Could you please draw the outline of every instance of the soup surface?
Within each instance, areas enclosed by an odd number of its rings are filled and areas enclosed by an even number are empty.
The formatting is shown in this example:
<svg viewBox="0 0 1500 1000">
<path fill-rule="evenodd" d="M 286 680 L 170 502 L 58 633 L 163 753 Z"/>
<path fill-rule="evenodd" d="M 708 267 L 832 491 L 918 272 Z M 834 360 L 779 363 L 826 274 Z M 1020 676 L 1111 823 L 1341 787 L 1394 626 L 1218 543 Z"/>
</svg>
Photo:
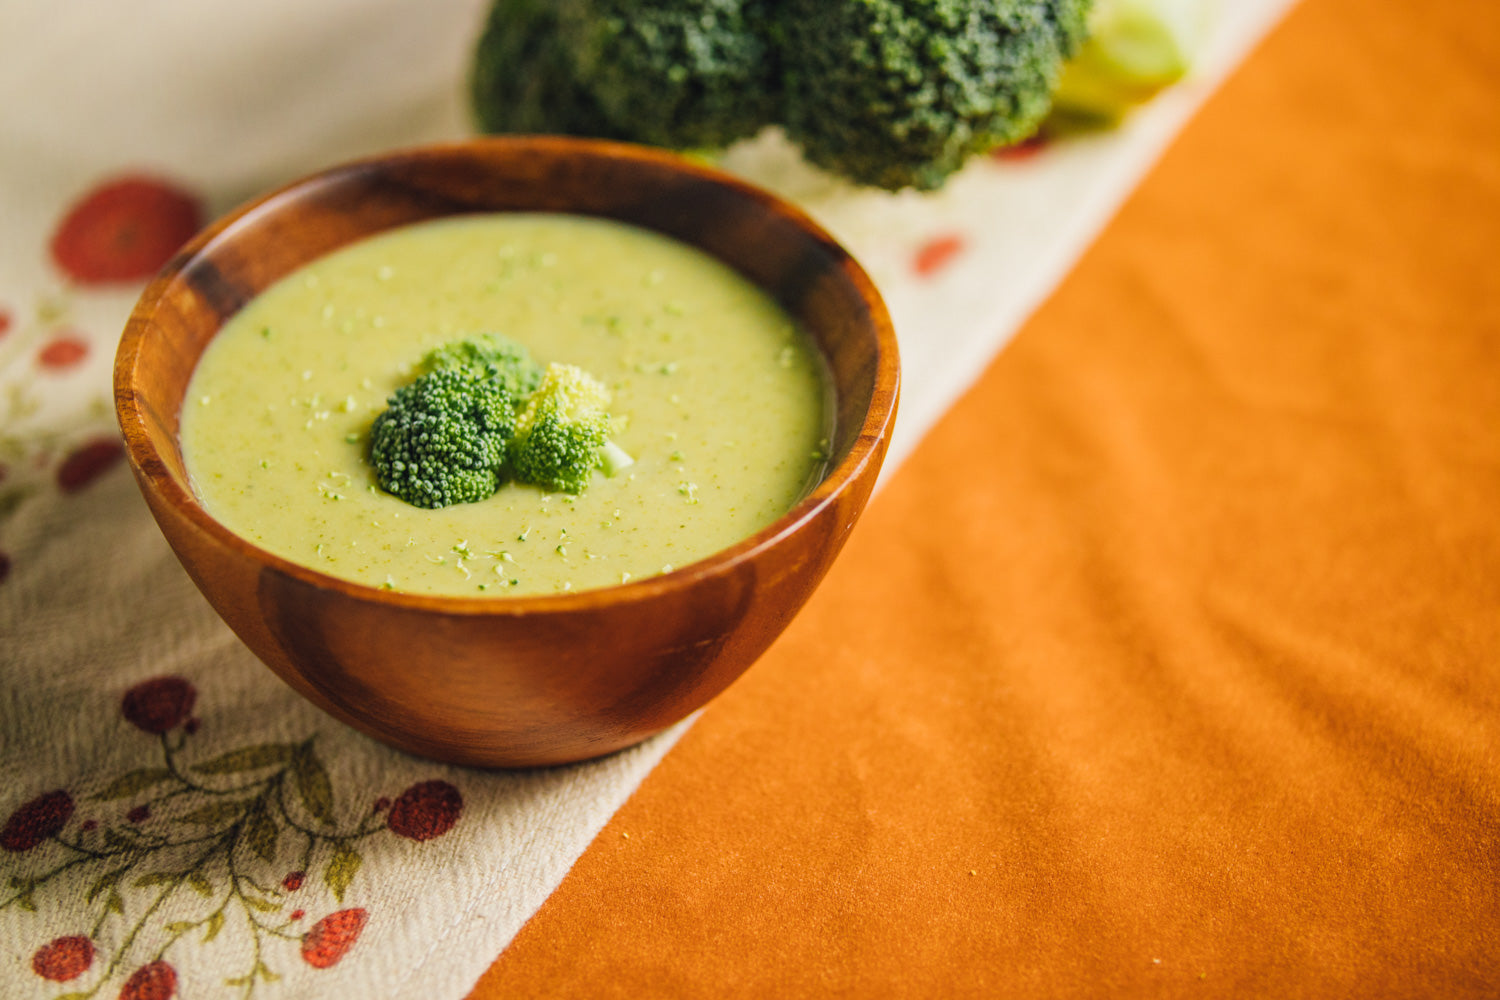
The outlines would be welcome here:
<svg viewBox="0 0 1500 1000">
<path fill-rule="evenodd" d="M 803 333 L 769 297 L 715 259 L 678 242 L 619 223 L 562 215 L 501 214 L 440 220 L 390 231 L 314 261 L 259 295 L 225 326 L 198 363 L 182 410 L 181 435 L 188 471 L 205 507 L 233 532 L 278 555 L 342 578 L 406 591 L 469 596 L 532 594 L 594 588 L 655 575 L 730 546 L 780 517 L 822 472 L 827 431 L 821 362 Z M 488 500 L 425 511 L 380 491 L 366 457 L 370 426 L 394 389 L 408 381 L 426 350 L 486 331 L 523 344 L 538 362 L 577 363 L 612 389 L 617 443 L 637 460 L 612 478 L 597 472 L 578 497 L 509 483 Z"/>
</svg>

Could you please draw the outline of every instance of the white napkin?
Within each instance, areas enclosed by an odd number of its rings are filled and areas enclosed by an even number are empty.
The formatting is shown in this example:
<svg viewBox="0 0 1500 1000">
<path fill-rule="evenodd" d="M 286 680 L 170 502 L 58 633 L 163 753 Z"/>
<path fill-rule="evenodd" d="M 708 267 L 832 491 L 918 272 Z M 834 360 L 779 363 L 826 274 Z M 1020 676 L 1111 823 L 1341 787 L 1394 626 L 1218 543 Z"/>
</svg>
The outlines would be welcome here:
<svg viewBox="0 0 1500 1000">
<path fill-rule="evenodd" d="M 264 996 L 459 997 L 469 989 L 687 725 L 603 761 L 553 770 L 507 773 L 452 768 L 394 752 L 321 715 L 274 678 L 218 621 L 176 564 L 121 464 L 109 399 L 112 349 L 142 280 L 94 284 L 73 248 L 51 246 L 70 209 L 88 200 L 93 225 L 108 225 L 112 181 L 147 178 L 129 190 L 214 215 L 260 190 L 357 154 L 467 133 L 461 78 L 485 3 L 364 0 L 208 5 L 184 0 L 78 5 L 22 0 L 0 10 L 0 260 L 0 994 L 7 996 Z M 1205 95 L 1288 6 L 1291 0 L 1238 0 L 1218 13 L 1196 76 L 1110 134 L 1048 147 L 1029 159 L 981 159 L 935 196 L 851 191 L 805 170 L 773 135 L 732 151 L 726 164 L 798 200 L 856 251 L 888 298 L 901 340 L 905 374 L 901 415 L 886 470 L 893 469 L 1057 281 Z"/>
</svg>

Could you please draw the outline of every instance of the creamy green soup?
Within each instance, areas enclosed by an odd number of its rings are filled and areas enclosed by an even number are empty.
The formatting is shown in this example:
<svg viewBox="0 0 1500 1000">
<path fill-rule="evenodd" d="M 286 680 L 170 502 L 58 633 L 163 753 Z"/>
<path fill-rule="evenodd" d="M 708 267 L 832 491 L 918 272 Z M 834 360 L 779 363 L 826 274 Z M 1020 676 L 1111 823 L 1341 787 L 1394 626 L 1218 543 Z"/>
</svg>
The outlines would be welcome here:
<svg viewBox="0 0 1500 1000">
<path fill-rule="evenodd" d="M 822 472 L 828 430 L 821 363 L 802 332 L 772 300 L 726 266 L 687 245 L 621 224 L 573 216 L 501 214 L 429 222 L 374 237 L 312 262 L 257 297 L 224 327 L 199 362 L 182 409 L 181 434 L 187 468 L 203 505 L 230 530 L 276 554 L 338 577 L 399 590 L 449 595 L 490 596 L 578 591 L 649 577 L 707 556 L 748 536 L 783 514 Z M 409 380 L 426 350 L 486 331 L 525 345 L 537 361 L 579 364 L 609 386 L 618 423 L 614 440 L 637 460 L 612 478 L 597 473 L 577 497 L 509 483 L 488 500 L 433 510 L 419 509 L 380 491 L 367 459 L 369 428 L 393 391 Z"/>
</svg>

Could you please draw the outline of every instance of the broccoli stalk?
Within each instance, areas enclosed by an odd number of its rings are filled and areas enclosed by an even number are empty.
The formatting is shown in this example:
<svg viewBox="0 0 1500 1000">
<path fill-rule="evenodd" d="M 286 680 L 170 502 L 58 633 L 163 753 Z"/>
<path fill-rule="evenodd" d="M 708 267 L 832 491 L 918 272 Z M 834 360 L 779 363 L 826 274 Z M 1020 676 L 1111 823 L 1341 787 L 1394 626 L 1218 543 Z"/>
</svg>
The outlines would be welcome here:
<svg viewBox="0 0 1500 1000">
<path fill-rule="evenodd" d="M 544 372 L 519 345 L 497 336 L 483 335 L 437 348 L 422 358 L 416 379 L 396 391 L 371 428 L 369 458 L 381 489 L 417 507 L 432 508 L 487 499 L 508 479 L 572 493 L 581 493 L 595 469 L 611 475 L 634 460 L 610 440 L 609 394 L 605 387 L 579 368 L 553 364 Z"/>
<path fill-rule="evenodd" d="M 1089 37 L 1074 58 L 1066 65 L 1055 94 L 1052 111 L 1043 126 L 1048 133 L 1114 126 L 1132 109 L 1183 77 L 1188 70 L 1193 42 L 1200 31 L 1206 8 L 1204 0 L 1096 0 L 1088 21 Z"/>
<path fill-rule="evenodd" d="M 972 154 L 1029 137 L 1046 113 L 1064 61 L 1082 42 L 1090 0 L 555 0 L 497 0 L 476 54 L 470 94 L 480 126 L 488 131 L 546 131 L 620 138 L 683 149 L 716 148 L 780 123 L 811 162 L 860 183 L 893 189 L 937 187 Z"/>
</svg>

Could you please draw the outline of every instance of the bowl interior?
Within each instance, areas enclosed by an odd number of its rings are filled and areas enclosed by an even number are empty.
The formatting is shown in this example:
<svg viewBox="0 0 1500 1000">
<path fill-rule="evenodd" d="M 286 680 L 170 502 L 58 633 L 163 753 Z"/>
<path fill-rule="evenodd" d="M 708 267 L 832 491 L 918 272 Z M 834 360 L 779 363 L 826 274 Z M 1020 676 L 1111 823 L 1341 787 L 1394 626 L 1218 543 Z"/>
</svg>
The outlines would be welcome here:
<svg viewBox="0 0 1500 1000">
<path fill-rule="evenodd" d="M 610 143 L 554 138 L 486 139 L 401 153 L 339 167 L 284 188 L 222 220 L 189 245 L 146 293 L 123 343 L 115 377 L 118 402 L 129 442 L 133 423 L 150 455 L 133 454 L 145 475 L 165 475 L 178 501 L 195 505 L 178 441 L 179 411 L 197 360 L 224 322 L 261 291 L 300 266 L 349 243 L 403 224 L 466 213 L 515 211 L 572 213 L 614 219 L 668 235 L 717 257 L 773 296 L 804 327 L 823 354 L 830 377 L 834 413 L 828 483 L 856 453 L 874 415 L 884 425 L 895 405 L 895 349 L 889 321 L 869 280 L 848 254 L 801 213 L 756 189 L 668 154 Z"/>
<path fill-rule="evenodd" d="M 878 293 L 850 256 L 799 211 L 748 185 L 670 154 L 611 143 L 548 137 L 486 139 L 397 153 L 336 168 L 279 190 L 221 220 L 190 243 L 145 291 L 123 335 L 115 367 L 116 406 L 130 461 L 154 515 L 183 565 L 221 616 L 254 653 L 300 693 L 348 724 L 407 751 L 457 763 L 486 766 L 539 766 L 586 759 L 633 744 L 690 714 L 731 683 L 782 631 L 827 570 L 872 489 L 894 420 L 900 373 L 894 334 Z M 738 544 L 674 572 L 597 590 L 531 597 L 450 597 L 381 590 L 323 574 L 253 546 L 212 519 L 193 494 L 178 440 L 179 414 L 197 360 L 224 323 L 257 294 L 301 265 L 351 242 L 405 224 L 468 212 L 560 212 L 609 218 L 662 233 L 717 257 L 774 297 L 806 330 L 825 359 L 834 409 L 830 464 L 822 481 L 780 519 Z"/>
</svg>

